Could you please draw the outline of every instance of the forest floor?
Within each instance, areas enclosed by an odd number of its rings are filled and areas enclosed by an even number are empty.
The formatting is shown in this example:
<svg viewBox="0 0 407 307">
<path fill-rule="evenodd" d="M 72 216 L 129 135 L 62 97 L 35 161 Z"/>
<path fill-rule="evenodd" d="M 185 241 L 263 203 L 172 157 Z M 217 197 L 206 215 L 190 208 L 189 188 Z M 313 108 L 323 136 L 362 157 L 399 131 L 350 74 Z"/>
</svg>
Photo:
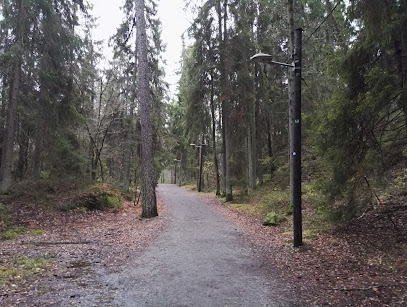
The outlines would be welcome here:
<svg viewBox="0 0 407 307">
<path fill-rule="evenodd" d="M 16 238 L 0 241 L 0 306 L 89 306 L 85 301 L 92 301 L 94 306 L 112 306 L 108 293 L 115 289 L 107 289 L 107 285 L 98 278 L 104 272 L 113 272 L 118 270 L 130 259 L 136 257 L 158 236 L 165 227 L 166 210 L 158 196 L 158 209 L 161 215 L 154 219 L 141 219 L 141 208 L 128 201 L 124 201 L 123 209 L 106 211 L 86 210 L 80 207 L 72 210 L 55 210 L 39 204 L 35 197 L 29 193 L 8 203 L 9 212 L 19 228 L 24 230 Z M 72 203 L 72 199 L 78 199 L 74 186 L 51 192 L 59 207 Z M 3 238 L 8 232 L 2 232 Z"/>
<path fill-rule="evenodd" d="M 139 219 L 140 207 L 126 201 L 123 209 L 104 212 L 76 209 L 65 212 L 38 207 L 36 197 L 23 197 L 6 204 L 19 227 L 13 230 L 24 229 L 16 238 L 0 241 L 0 306 L 59 306 L 67 304 L 85 306 L 84 297 L 90 298 L 100 306 L 114 306 L 114 299 L 106 294 L 107 284 L 96 276 L 101 272 L 119 272 L 130 259 L 137 258 L 157 236 L 165 230 L 168 223 L 169 216 L 162 200 L 158 197 L 160 217 L 150 220 Z M 304 247 L 293 249 L 288 230 L 291 226 L 289 221 L 282 227 L 264 227 L 261 219 L 251 216 L 232 206 L 227 206 L 211 194 L 200 194 L 197 198 L 202 197 L 244 230 L 248 237 L 264 258 L 264 263 L 294 289 L 298 290 L 298 295 L 311 306 L 407 306 L 407 246 L 406 242 L 407 212 L 404 198 L 387 200 L 386 207 L 370 211 L 347 226 L 337 227 L 316 235 L 305 235 Z M 66 199 L 68 195 L 53 193 L 55 198 Z M 311 214 L 312 209 L 305 204 L 304 215 Z M 108 292 L 115 293 L 116 289 L 110 287 Z"/>
<path fill-rule="evenodd" d="M 258 247 L 278 269 L 287 281 L 298 286 L 300 296 L 311 305 L 322 306 L 407 306 L 407 206 L 405 197 L 391 197 L 379 208 L 369 211 L 346 225 L 329 225 L 332 227 L 319 232 L 312 231 L 307 222 L 303 230 L 304 244 L 301 248 L 292 248 L 292 219 L 288 217 L 287 221 L 277 227 L 263 226 L 263 220 L 253 214 L 253 210 L 247 210 L 247 206 L 239 204 L 239 200 L 226 205 L 211 194 L 205 196 L 212 200 L 222 212 L 245 229 Z M 315 217 L 316 213 L 311 203 L 303 203 L 303 214 L 304 220 Z"/>
</svg>

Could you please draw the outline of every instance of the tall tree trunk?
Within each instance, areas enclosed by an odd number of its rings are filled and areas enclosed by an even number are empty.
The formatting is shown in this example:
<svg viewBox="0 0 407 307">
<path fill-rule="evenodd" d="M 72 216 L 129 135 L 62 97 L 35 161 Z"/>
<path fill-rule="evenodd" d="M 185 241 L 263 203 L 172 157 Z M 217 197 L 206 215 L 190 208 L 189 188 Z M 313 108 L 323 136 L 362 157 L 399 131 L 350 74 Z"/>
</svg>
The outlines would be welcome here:
<svg viewBox="0 0 407 307">
<path fill-rule="evenodd" d="M 249 185 L 252 189 L 256 189 L 256 178 L 257 160 L 257 156 L 256 135 L 256 112 L 254 111 L 252 116 L 251 117 L 251 121 L 248 126 L 249 127 L 248 132 L 248 137 L 249 145 L 248 149 L 249 153 L 249 179 L 250 177 Z"/>
<path fill-rule="evenodd" d="M 230 146 L 231 142 L 230 137 L 230 122 L 229 124 L 230 113 L 228 103 L 229 98 L 227 69 L 226 58 L 227 34 L 227 23 L 228 1 L 224 0 L 223 10 L 224 8 L 223 23 L 222 18 L 221 0 L 219 0 L 217 4 L 218 16 L 218 29 L 219 33 L 220 55 L 221 92 L 222 116 L 223 155 L 224 185 L 226 201 L 230 201 L 233 200 L 232 188 L 230 180 L 230 161 L 231 153 Z"/>
<path fill-rule="evenodd" d="M 0 144 L 3 144 L 4 134 L 5 130 L 4 129 L 4 122 L 6 117 L 7 95 L 6 90 L 8 86 L 8 78 L 6 72 L 2 75 L 2 82 L 1 87 L 2 85 L 1 94 L 2 99 L 1 101 L 0 116 L 1 120 L 0 125 Z M 1 162 L 2 152 L 2 148 L 0 145 L 0 160 Z"/>
<path fill-rule="evenodd" d="M 222 144 L 222 169 L 223 185 L 223 189 L 222 196 L 226 196 L 226 188 L 227 184 L 226 175 L 227 171 L 226 162 L 226 131 L 225 127 L 226 121 L 226 112 L 224 108 L 225 107 L 224 98 L 224 90 L 225 84 L 224 80 L 225 76 L 223 58 L 224 58 L 223 53 L 223 28 L 222 11 L 221 0 L 218 0 L 217 3 L 218 25 L 218 35 L 220 54 L 220 67 L 221 79 L 220 88 L 221 86 L 220 93 L 221 102 L 220 106 L 221 120 Z"/>
<path fill-rule="evenodd" d="M 28 158 L 29 146 L 30 136 L 29 138 L 30 133 L 29 129 L 27 125 L 22 125 L 19 130 L 18 136 L 19 148 L 19 157 L 16 172 L 16 176 L 19 180 L 23 180 L 24 177 L 27 170 L 28 162 Z"/>
<path fill-rule="evenodd" d="M 45 120 L 43 117 L 45 113 L 41 111 L 39 111 L 43 108 L 40 105 L 38 108 L 37 128 L 35 140 L 34 162 L 33 174 L 33 178 L 38 181 L 41 177 L 41 168 L 43 145 L 45 129 Z M 43 103 L 40 100 L 39 104 Z"/>
<path fill-rule="evenodd" d="M 273 166 L 272 161 L 273 153 L 272 136 L 271 126 L 269 118 L 266 119 L 267 124 L 267 128 L 268 146 L 268 154 L 270 163 L 269 168 L 270 166 L 270 180 L 271 180 L 273 173 Z"/>
<path fill-rule="evenodd" d="M 216 123 L 215 112 L 214 97 L 214 93 L 213 74 L 211 77 L 211 94 L 210 103 L 212 122 L 212 141 L 213 149 L 214 161 L 216 185 L 216 195 L 220 195 L 220 182 L 219 169 L 217 153 L 216 136 Z"/>
<path fill-rule="evenodd" d="M 401 28 L 400 35 L 400 39 L 395 41 L 395 52 L 397 63 L 400 81 L 401 95 L 401 105 L 403 110 L 405 121 L 405 128 L 407 133 L 407 35 L 405 32 L 407 25 L 407 21 L 404 19 L 403 23 L 400 28 Z M 399 12 L 401 16 L 407 16 L 407 3 L 403 0 L 400 5 L 400 12 Z"/>
<path fill-rule="evenodd" d="M 15 45 L 19 53 L 15 55 L 13 69 L 14 69 L 11 90 L 11 98 L 8 106 L 3 143 L 3 150 L 1 159 L 0 178 L 1 181 L 0 186 L 0 192 L 5 193 L 8 191 L 11 185 L 12 177 L 13 153 L 14 143 L 14 138 L 16 123 L 18 98 L 20 90 L 20 82 L 22 66 L 21 55 L 23 48 L 24 22 L 25 16 L 25 9 L 23 5 L 23 0 L 18 0 L 18 14 L 16 38 Z"/>
<path fill-rule="evenodd" d="M 142 157 L 142 217 L 147 218 L 151 218 L 158 215 L 157 208 L 155 187 L 156 185 L 156 179 L 154 167 L 153 138 L 152 109 L 150 100 L 149 81 L 148 52 L 145 18 L 144 12 L 145 8 L 144 0 L 135 0 L 137 29 L 138 61 L 139 99 L 140 103 L 141 119 L 141 135 Z"/>
</svg>

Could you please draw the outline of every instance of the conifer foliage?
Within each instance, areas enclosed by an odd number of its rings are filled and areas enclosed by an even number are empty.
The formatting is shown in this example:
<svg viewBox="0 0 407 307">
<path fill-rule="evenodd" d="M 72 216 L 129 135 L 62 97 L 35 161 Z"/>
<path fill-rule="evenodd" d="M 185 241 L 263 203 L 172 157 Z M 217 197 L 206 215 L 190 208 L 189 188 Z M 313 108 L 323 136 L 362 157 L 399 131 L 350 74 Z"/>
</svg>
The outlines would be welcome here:
<svg viewBox="0 0 407 307">
<path fill-rule="evenodd" d="M 321 194 L 324 204 L 331 208 L 342 207 L 342 213 L 350 216 L 364 210 L 377 200 L 371 186 L 383 187 L 382 177 L 392 167 L 405 160 L 407 128 L 406 87 L 407 47 L 405 29 L 407 17 L 406 1 L 351 1 L 347 3 L 332 1 L 278 1 L 274 0 L 238 1 L 216 1 L 186 2 L 196 16 L 189 30 L 192 45 L 184 52 L 182 76 L 180 86 L 180 101 L 185 110 L 185 134 L 188 138 L 187 143 L 202 139 L 213 144 L 213 149 L 207 152 L 215 158 L 221 157 L 218 167 L 226 200 L 232 199 L 231 191 L 237 189 L 246 194 L 249 187 L 253 188 L 269 179 L 279 187 L 287 188 L 289 184 L 287 157 L 290 134 L 289 123 L 290 71 L 283 67 L 250 63 L 249 58 L 257 52 L 272 54 L 274 61 L 292 63 L 293 29 L 301 27 L 304 31 L 302 75 L 304 79 L 302 93 L 304 170 L 303 181 L 314 182 L 314 187 Z"/>
<path fill-rule="evenodd" d="M 95 26 L 95 19 L 91 16 L 88 2 L 81 0 L 24 0 L 12 1 L 4 0 L 2 4 L 0 22 L 0 117 L 1 123 L 0 132 L 1 150 L 0 187 L 2 193 L 7 193 L 17 181 L 32 180 L 63 180 L 89 182 L 111 182 L 122 186 L 125 191 L 134 190 L 138 196 L 142 190 L 142 202 L 148 204 L 142 216 L 151 217 L 157 215 L 155 187 L 161 167 L 162 151 L 160 139 L 164 133 L 165 110 L 163 103 L 166 90 L 161 54 L 164 48 L 160 35 L 161 24 L 156 15 L 157 4 L 153 1 L 124 1 L 123 11 L 126 21 L 117 29 L 117 33 L 111 40 L 116 52 L 113 59 L 104 59 L 100 51 L 100 43 L 92 39 L 92 30 Z M 101 60 L 110 61 L 102 70 Z"/>
</svg>

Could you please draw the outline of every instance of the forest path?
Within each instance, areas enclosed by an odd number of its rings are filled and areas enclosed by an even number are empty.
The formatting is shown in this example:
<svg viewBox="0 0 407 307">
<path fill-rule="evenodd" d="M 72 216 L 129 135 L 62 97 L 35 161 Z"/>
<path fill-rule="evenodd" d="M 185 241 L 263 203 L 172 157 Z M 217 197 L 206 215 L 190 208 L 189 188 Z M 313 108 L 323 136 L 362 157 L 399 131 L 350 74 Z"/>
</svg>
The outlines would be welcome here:
<svg viewBox="0 0 407 307">
<path fill-rule="evenodd" d="M 115 291 L 113 305 L 128 306 L 288 306 L 293 305 L 285 286 L 276 280 L 272 280 L 266 269 L 268 267 L 261 258 L 253 252 L 251 245 L 245 236 L 242 229 L 226 218 L 202 197 L 173 185 L 159 185 L 157 191 L 167 208 L 168 224 L 165 231 L 141 254 L 135 259 L 130 261 L 122 271 L 105 276 L 106 280 Z"/>
</svg>

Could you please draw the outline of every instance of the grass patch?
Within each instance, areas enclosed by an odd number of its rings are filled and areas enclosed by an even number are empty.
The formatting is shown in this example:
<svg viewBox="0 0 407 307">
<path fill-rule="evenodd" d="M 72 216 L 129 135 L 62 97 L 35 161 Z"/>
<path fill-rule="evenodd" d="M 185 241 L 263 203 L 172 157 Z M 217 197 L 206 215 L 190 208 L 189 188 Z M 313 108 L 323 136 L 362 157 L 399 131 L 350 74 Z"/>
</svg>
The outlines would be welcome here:
<svg viewBox="0 0 407 307">
<path fill-rule="evenodd" d="M 33 230 L 28 233 L 32 236 L 42 236 L 40 235 L 44 234 L 44 230 L 38 229 L 37 230 Z"/>
<path fill-rule="evenodd" d="M 235 196 L 234 201 L 230 204 L 228 206 L 239 210 L 246 214 L 254 216 L 258 218 L 262 219 L 270 213 L 274 213 L 278 215 L 286 216 L 292 213 L 292 206 L 289 205 L 289 190 L 281 190 L 274 188 L 267 184 L 257 188 L 257 189 L 250 192 L 249 197 L 245 196 Z"/>
<path fill-rule="evenodd" d="M 7 266 L 0 266 L 0 286 L 8 285 L 23 282 L 31 277 L 44 271 L 46 267 L 50 265 L 51 261 L 49 259 L 41 258 L 29 258 L 24 256 L 20 256 L 15 258 L 13 262 Z"/>
<path fill-rule="evenodd" d="M 3 232 L 0 235 L 2 240 L 11 240 L 17 238 L 19 235 L 24 234 L 27 232 L 27 229 L 23 227 L 12 227 L 8 228 Z"/>
<path fill-rule="evenodd" d="M 7 206 L 0 202 L 0 231 L 5 229 L 7 225 L 9 225 L 12 221 L 12 217 L 9 210 Z"/>
<path fill-rule="evenodd" d="M 243 208 L 248 205 L 246 204 L 232 204 L 229 206 L 235 209 L 238 209 Z"/>
</svg>

